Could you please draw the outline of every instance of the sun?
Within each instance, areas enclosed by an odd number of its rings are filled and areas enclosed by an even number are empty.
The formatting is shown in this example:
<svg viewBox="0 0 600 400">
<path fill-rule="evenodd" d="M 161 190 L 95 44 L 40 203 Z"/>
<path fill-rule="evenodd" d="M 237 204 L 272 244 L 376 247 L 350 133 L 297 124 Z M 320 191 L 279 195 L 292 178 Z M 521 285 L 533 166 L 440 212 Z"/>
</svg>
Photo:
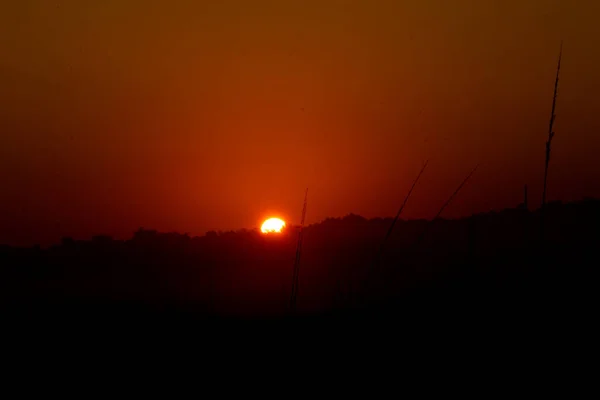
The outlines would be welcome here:
<svg viewBox="0 0 600 400">
<path fill-rule="evenodd" d="M 266 234 L 267 233 L 280 233 L 282 230 L 286 225 L 286 224 L 282 219 L 276 218 L 270 218 L 266 220 L 262 224 L 261 228 L 261 232 Z"/>
</svg>

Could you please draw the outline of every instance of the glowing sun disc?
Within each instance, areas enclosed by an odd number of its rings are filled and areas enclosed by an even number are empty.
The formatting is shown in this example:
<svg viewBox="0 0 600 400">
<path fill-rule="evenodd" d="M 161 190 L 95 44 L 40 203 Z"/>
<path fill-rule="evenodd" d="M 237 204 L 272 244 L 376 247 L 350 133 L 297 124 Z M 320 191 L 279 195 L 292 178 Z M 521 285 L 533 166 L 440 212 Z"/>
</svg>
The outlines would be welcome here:
<svg viewBox="0 0 600 400">
<path fill-rule="evenodd" d="M 278 218 L 270 218 L 266 220 L 262 224 L 261 228 L 261 232 L 264 233 L 279 233 L 286 225 L 284 221 Z"/>
</svg>

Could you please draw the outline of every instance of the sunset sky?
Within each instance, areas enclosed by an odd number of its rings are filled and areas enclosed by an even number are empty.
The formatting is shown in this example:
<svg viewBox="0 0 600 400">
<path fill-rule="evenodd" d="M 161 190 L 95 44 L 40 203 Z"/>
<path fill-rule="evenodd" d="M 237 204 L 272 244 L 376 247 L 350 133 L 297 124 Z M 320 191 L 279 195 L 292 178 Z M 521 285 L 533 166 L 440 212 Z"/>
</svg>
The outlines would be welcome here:
<svg viewBox="0 0 600 400">
<path fill-rule="evenodd" d="M 522 200 L 523 184 L 529 184 L 531 207 L 540 203 L 544 152 L 560 40 L 565 40 L 548 191 L 549 199 L 571 200 L 600 195 L 600 2 L 596 0 L 304 0 L 300 1 L 214 0 L 8 0 L 0 2 L 0 243 L 24 244 L 56 242 L 66 235 L 84 238 L 101 233 L 127 238 L 139 227 L 202 234 L 207 231 L 257 227 L 270 214 L 299 223 L 305 187 L 309 187 L 308 224 L 354 212 L 366 217 L 393 216 L 426 158 L 431 162 L 405 211 L 405 218 L 431 218 L 473 166 L 482 164 L 472 179 L 443 215 L 449 217 L 514 206 Z"/>
</svg>

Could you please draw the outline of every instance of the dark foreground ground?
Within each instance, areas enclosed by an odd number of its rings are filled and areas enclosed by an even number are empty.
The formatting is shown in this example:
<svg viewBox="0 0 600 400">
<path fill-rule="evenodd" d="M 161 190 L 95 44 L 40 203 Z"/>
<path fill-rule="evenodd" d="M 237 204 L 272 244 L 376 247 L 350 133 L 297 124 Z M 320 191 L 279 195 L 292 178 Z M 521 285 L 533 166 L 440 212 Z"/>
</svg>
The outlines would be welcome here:
<svg viewBox="0 0 600 400">
<path fill-rule="evenodd" d="M 387 219 L 369 220 L 353 215 L 306 227 L 301 268 L 297 315 L 288 313 L 296 235 L 293 228 L 279 236 L 266 237 L 252 231 L 213 233 L 200 237 L 140 230 L 127 242 L 99 236 L 90 241 L 76 241 L 65 237 L 60 245 L 45 249 L 0 247 L 0 310 L 5 327 L 31 326 L 48 332 L 69 326 L 73 331 L 89 329 L 116 332 L 138 327 L 148 332 L 201 332 L 222 339 L 242 328 L 270 332 L 269 337 L 286 337 L 290 332 L 339 336 L 338 340 L 354 335 L 366 337 L 401 331 L 448 337 L 456 330 L 521 330 L 536 326 L 546 332 L 588 332 L 598 315 L 597 303 L 600 232 L 600 202 L 593 200 L 570 204 L 551 204 L 547 211 L 544 237 L 540 236 L 540 214 L 518 209 L 473 216 L 463 220 L 400 221 L 385 248 L 379 265 L 373 264 L 377 249 L 391 221 Z"/>
</svg>

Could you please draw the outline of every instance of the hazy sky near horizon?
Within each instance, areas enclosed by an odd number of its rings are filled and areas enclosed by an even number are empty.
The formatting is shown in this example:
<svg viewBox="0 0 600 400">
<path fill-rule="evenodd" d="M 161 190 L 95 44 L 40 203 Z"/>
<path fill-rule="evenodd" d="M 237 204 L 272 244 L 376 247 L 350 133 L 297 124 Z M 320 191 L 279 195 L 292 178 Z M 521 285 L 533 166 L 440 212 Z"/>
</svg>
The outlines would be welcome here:
<svg viewBox="0 0 600 400">
<path fill-rule="evenodd" d="M 353 212 L 368 217 L 393 215 L 426 158 L 432 160 L 406 209 L 406 218 L 432 217 L 475 163 L 481 168 L 444 214 L 449 217 L 517 205 L 521 201 L 523 184 L 529 184 L 532 207 L 539 205 L 544 153 L 559 44 L 565 40 L 549 182 L 549 199 L 570 200 L 600 195 L 600 24 L 600 3 L 596 0 L 361 0 L 246 1 L 138 0 L 11 0 L 0 3 L 0 243 L 26 243 L 56 241 L 65 234 L 84 238 L 100 232 L 126 238 L 138 227 L 203 234 L 206 230 L 251 228 L 271 213 L 299 222 L 305 187 L 309 187 L 308 223 Z"/>
</svg>

